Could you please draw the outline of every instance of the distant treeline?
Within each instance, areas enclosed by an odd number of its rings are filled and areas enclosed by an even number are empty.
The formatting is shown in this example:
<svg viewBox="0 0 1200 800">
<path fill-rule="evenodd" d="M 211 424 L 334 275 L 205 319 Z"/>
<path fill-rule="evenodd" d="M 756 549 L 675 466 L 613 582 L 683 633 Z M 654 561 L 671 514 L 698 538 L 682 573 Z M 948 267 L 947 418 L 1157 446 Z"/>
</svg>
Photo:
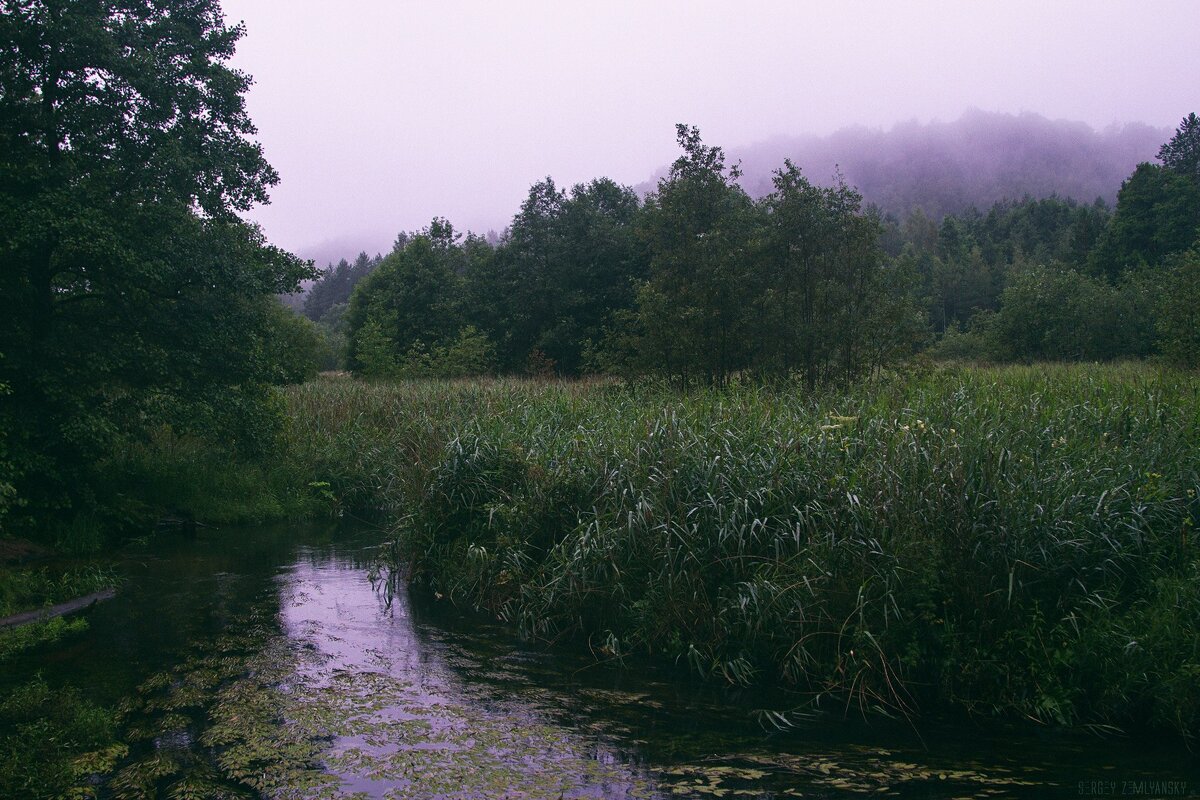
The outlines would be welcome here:
<svg viewBox="0 0 1200 800">
<path fill-rule="evenodd" d="M 806 136 L 780 137 L 730 151 L 731 160 L 739 162 L 745 175 L 739 182 L 755 199 L 772 191 L 771 173 L 788 157 L 820 184 L 837 171 L 863 194 L 865 202 L 902 219 L 916 207 L 937 219 L 973 208 L 986 209 L 1009 198 L 1069 196 L 1089 204 L 1099 197 L 1112 206 L 1121 183 L 1139 163 L 1152 158 L 1170 131 L 1141 124 L 1114 126 L 1098 131 L 1084 123 L 1049 119 L 1029 112 L 1018 115 L 971 110 L 954 122 L 901 123 L 886 131 L 859 126 L 842 129 L 826 137 Z"/>
<path fill-rule="evenodd" d="M 816 186 L 789 161 L 775 172 L 772 191 L 756 201 L 746 194 L 720 148 L 705 146 L 695 128 L 677 127 L 683 154 L 643 202 L 634 191 L 603 178 L 562 190 L 549 178 L 537 183 L 498 242 L 458 232 L 443 218 L 417 233 L 401 234 L 389 256 L 344 261 L 315 283 L 304 304 L 306 316 L 323 324 L 329 344 L 326 366 L 341 364 L 367 377 L 444 376 L 496 373 L 570 376 L 594 372 L 660 374 L 682 383 L 724 384 L 734 373 L 802 377 L 807 384 L 846 380 L 930 347 L 937 356 L 996 361 L 1099 360 L 1160 355 L 1178 363 L 1196 365 L 1200 348 L 1195 311 L 1200 296 L 1200 172 L 1200 122 L 1192 113 L 1159 152 L 1159 164 L 1141 163 L 1122 185 L 1114 211 L 1101 200 L 1086 204 L 1056 197 L 999 202 L 985 213 L 973 209 L 936 220 L 917 208 L 902 221 L 863 205 L 860 193 L 845 184 Z"/>
</svg>

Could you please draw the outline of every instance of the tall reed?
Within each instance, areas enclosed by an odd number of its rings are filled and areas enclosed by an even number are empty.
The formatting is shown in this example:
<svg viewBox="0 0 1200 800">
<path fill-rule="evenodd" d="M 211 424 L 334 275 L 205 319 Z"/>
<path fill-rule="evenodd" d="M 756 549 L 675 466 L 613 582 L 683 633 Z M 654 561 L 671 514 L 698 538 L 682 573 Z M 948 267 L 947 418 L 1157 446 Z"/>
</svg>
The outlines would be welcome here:
<svg viewBox="0 0 1200 800">
<path fill-rule="evenodd" d="M 934 703 L 1063 723 L 1167 726 L 1191 736 L 1200 723 L 1200 570 L 1193 530 L 1200 516 L 1200 379 L 1131 365 L 938 369 L 812 397 L 795 389 L 748 386 L 679 395 L 658 387 L 506 381 L 370 385 L 347 380 L 319 381 L 290 391 L 290 462 L 342 505 L 383 507 L 397 520 L 392 558 L 420 586 L 510 620 L 529 636 L 550 640 L 577 638 L 612 656 L 636 652 L 667 658 L 732 682 L 783 681 L 820 698 L 905 713 Z"/>
</svg>

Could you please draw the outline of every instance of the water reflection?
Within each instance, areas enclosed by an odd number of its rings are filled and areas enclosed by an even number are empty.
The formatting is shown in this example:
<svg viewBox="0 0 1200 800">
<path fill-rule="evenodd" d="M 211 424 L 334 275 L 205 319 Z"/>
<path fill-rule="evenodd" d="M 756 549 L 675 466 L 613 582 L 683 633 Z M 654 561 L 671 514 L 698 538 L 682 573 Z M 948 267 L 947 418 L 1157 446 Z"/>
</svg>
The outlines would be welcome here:
<svg viewBox="0 0 1200 800">
<path fill-rule="evenodd" d="M 364 744 L 364 737 L 335 738 L 329 763 L 351 788 L 376 796 L 407 796 L 786 797 L 791 796 L 996 797 L 1078 796 L 1079 781 L 1094 775 L 1158 776 L 1188 781 L 1191 766 L 1112 745 L 1068 737 L 1039 738 L 1012 728 L 924 725 L 921 736 L 905 724 L 820 719 L 786 732 L 765 731 L 750 710 L 786 707 L 790 699 L 777 693 L 729 692 L 640 665 L 634 670 L 597 668 L 589 658 L 522 647 L 508 630 L 429 602 L 417 603 L 403 590 L 390 597 L 373 589 L 359 554 L 352 564 L 335 548 L 308 551 L 282 583 L 282 616 L 287 634 L 323 655 L 317 683 L 334 674 L 387 677 L 391 705 L 379 713 L 400 735 Z"/>
<path fill-rule="evenodd" d="M 752 710 L 787 708 L 795 700 L 777 692 L 727 691 L 651 665 L 597 666 L 587 654 L 524 646 L 506 628 L 400 592 L 377 592 L 369 575 L 377 532 L 292 526 L 236 531 L 203 531 L 192 540 L 161 540 L 130 556 L 130 581 L 117 599 L 93 611 L 90 632 L 60 648 L 32 655 L 0 684 L 40 669 L 51 680 L 69 678 L 102 703 L 122 703 L 129 756 L 105 790 L 113 796 L 409 797 L 634 798 L 683 797 L 1078 797 L 1082 787 L 1130 787 L 1148 798 L 1164 784 L 1200 793 L 1200 770 L 1192 757 L 1173 744 L 1099 740 L 992 725 L 920 723 L 921 735 L 902 722 L 817 719 L 783 732 L 760 727 Z"/>
<path fill-rule="evenodd" d="M 374 590 L 365 570 L 351 566 L 331 552 L 320 555 L 310 549 L 281 580 L 281 620 L 288 637 L 316 656 L 306 660 L 298 678 L 314 696 L 352 684 L 369 687 L 376 707 L 370 715 L 359 714 L 348 732 L 332 737 L 324 764 L 342 780 L 345 790 L 373 797 L 574 797 L 643 798 L 660 796 L 647 772 L 599 730 L 586 734 L 556 719 L 553 693 L 526 684 L 517 692 L 495 680 L 521 674 L 491 665 L 491 654 L 475 652 L 461 642 L 435 638 L 417 624 L 407 594 L 388 596 Z"/>
</svg>

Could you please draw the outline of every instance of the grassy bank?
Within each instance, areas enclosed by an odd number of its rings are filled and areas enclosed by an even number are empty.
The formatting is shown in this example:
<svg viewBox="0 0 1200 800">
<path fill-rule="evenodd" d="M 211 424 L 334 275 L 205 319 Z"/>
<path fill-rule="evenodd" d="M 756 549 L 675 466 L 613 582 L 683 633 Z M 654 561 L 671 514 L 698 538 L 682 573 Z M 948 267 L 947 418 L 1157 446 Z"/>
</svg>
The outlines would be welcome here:
<svg viewBox="0 0 1200 800">
<path fill-rule="evenodd" d="M 116 713 L 88 701 L 77 689 L 67 686 L 51 686 L 39 675 L 21 675 L 21 684 L 10 680 L 18 675 L 12 662 L 29 649 L 52 646 L 88 629 L 87 616 L 61 616 L 10 627 L 0 626 L 0 675 L 4 676 L 0 697 L 0 797 L 33 797 L 90 796 L 81 789 L 68 796 L 73 787 L 86 786 L 90 774 L 101 770 L 116 750 Z M 0 619 L 21 611 L 40 608 L 118 585 L 121 578 L 111 566 L 101 563 L 55 561 L 48 565 L 21 565 L 0 563 Z"/>
<path fill-rule="evenodd" d="M 1200 615 L 1200 572 L 1193 530 L 1200 514 L 1197 444 L 1200 440 L 1200 380 L 1130 366 L 945 369 L 814 398 L 795 391 L 746 388 L 683 395 L 607 384 L 431 383 L 368 385 L 347 380 L 319 381 L 289 391 L 291 428 L 287 459 L 306 493 L 342 507 L 382 506 L 399 520 L 393 557 L 417 582 L 458 602 L 491 610 L 537 638 L 578 638 L 603 654 L 648 653 L 733 682 L 782 681 L 822 699 L 896 711 L 944 705 L 1061 723 L 1166 727 L 1190 736 L 1200 729 L 1200 651 L 1193 624 Z"/>
</svg>

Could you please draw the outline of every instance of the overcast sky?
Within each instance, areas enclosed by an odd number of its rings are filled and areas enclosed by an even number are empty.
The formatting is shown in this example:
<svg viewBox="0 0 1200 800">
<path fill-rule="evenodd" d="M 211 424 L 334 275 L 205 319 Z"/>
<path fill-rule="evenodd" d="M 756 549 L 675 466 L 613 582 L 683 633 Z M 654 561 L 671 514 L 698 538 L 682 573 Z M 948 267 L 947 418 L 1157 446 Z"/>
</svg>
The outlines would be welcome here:
<svg viewBox="0 0 1200 800">
<path fill-rule="evenodd" d="M 656 0 L 585 2 L 346 0 L 223 0 L 227 20 L 248 26 L 234 64 L 256 78 L 247 101 L 268 158 L 282 176 L 271 205 L 253 212 L 274 244 L 308 253 L 339 239 L 349 255 L 361 248 L 386 251 L 397 232 L 423 227 L 434 214 L 480 232 L 506 225 L 532 182 L 549 174 L 563 186 L 602 175 L 632 186 L 675 158 L 674 123 L 698 124 L 706 142 L 731 148 L 782 134 L 825 134 L 854 123 L 887 129 L 900 120 L 955 120 L 967 107 L 1085 121 L 1095 127 L 1136 121 L 1173 129 L 1187 112 L 1200 110 L 1200 2 L 1009 0 L 1001 2 L 660 2 Z"/>
</svg>

